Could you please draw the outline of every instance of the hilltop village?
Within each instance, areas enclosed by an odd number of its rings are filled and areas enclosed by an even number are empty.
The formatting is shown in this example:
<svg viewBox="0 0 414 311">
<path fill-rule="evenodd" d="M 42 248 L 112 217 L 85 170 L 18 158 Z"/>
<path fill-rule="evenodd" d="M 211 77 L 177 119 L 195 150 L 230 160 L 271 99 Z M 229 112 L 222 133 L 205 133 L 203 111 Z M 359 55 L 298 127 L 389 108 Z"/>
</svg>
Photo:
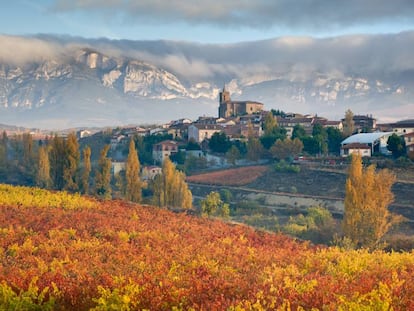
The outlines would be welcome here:
<svg viewBox="0 0 414 311">
<path fill-rule="evenodd" d="M 172 158 L 177 164 L 184 164 L 183 158 L 198 158 L 197 162 L 201 167 L 216 166 L 226 166 L 261 161 L 272 158 L 271 149 L 277 140 L 291 139 L 299 139 L 303 144 L 299 151 L 289 154 L 292 159 L 302 159 L 306 157 L 323 157 L 327 158 L 346 157 L 354 153 L 358 153 L 365 157 L 380 156 L 391 156 L 394 152 L 388 147 L 389 137 L 396 137 L 396 143 L 403 146 L 401 153 L 396 156 L 408 156 L 412 158 L 414 153 L 414 120 L 404 120 L 399 122 L 387 124 L 378 124 L 375 118 L 371 115 L 355 115 L 349 110 L 344 113 L 344 118 L 340 120 L 332 120 L 316 115 L 303 115 L 299 113 L 287 113 L 277 110 L 266 111 L 263 103 L 252 101 L 236 101 L 232 100 L 228 91 L 224 87 L 219 96 L 218 117 L 212 117 L 200 116 L 197 120 L 183 119 L 175 120 L 160 126 L 144 127 L 125 127 L 114 129 L 110 139 L 111 150 L 116 151 L 126 146 L 130 138 L 135 136 L 144 137 L 154 137 L 151 151 L 153 164 L 151 169 L 155 169 L 168 157 Z M 257 140 L 261 142 L 256 149 L 256 155 L 248 156 L 248 141 Z M 114 153 L 113 169 L 115 173 L 122 169 L 124 164 L 121 158 Z M 83 138 L 91 134 L 86 130 L 78 131 L 78 137 Z M 235 145 L 238 150 L 232 149 Z M 234 151 L 233 157 L 230 151 Z"/>
<path fill-rule="evenodd" d="M 112 162 L 112 174 L 115 175 L 125 168 L 126 152 L 130 139 L 135 137 L 137 141 L 143 179 L 153 178 L 161 170 L 160 166 L 167 157 L 188 173 L 194 170 L 210 168 L 223 168 L 236 165 L 246 165 L 267 162 L 272 159 L 279 160 L 299 161 L 309 158 L 329 159 L 335 162 L 354 153 L 360 153 L 363 157 L 384 156 L 407 157 L 413 159 L 414 151 L 414 120 L 403 120 L 399 122 L 379 125 L 373 115 L 355 115 L 349 110 L 344 112 L 344 118 L 340 120 L 332 120 L 316 115 L 305 115 L 277 110 L 266 111 L 263 103 L 255 101 L 232 101 L 229 91 L 224 87 L 219 95 L 218 117 L 201 116 L 195 121 L 185 118 L 171 121 L 167 124 L 142 127 L 138 126 L 119 127 L 102 131 L 93 131 L 88 129 L 78 130 L 76 134 L 80 145 L 91 145 L 94 159 L 105 144 L 110 144 L 109 156 Z M 43 141 L 54 135 L 36 131 L 30 133 L 34 141 Z M 4 131 L 4 134 L 11 138 L 26 131 L 18 129 Z M 287 145 L 281 142 L 290 142 L 297 141 L 296 147 Z M 390 136 L 392 145 L 389 146 Z"/>
</svg>

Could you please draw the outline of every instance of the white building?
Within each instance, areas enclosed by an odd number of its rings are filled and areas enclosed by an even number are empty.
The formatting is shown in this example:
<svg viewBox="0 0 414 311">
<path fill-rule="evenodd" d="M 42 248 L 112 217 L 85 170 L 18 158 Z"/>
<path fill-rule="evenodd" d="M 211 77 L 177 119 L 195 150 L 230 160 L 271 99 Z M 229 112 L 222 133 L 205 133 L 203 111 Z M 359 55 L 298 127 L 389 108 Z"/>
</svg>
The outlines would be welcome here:
<svg viewBox="0 0 414 311">
<path fill-rule="evenodd" d="M 213 135 L 214 133 L 218 133 L 223 131 L 223 127 L 221 125 L 213 124 L 201 124 L 195 123 L 197 124 L 191 124 L 188 128 L 188 141 L 193 140 L 198 143 L 202 142 L 205 139 L 210 139 Z"/>
<path fill-rule="evenodd" d="M 381 153 L 387 155 L 391 154 L 387 147 L 387 141 L 389 137 L 394 133 L 392 132 L 376 132 L 374 133 L 359 133 L 351 136 L 342 141 L 341 146 L 341 156 L 347 156 L 353 153 L 359 153 L 364 156 L 371 156 L 376 153 Z M 369 146 L 370 150 L 368 153 L 368 148 Z"/>
<path fill-rule="evenodd" d="M 176 141 L 168 140 L 167 141 L 163 141 L 157 144 L 153 144 L 153 159 L 159 163 L 162 163 L 168 157 L 173 154 L 178 153 L 179 149 L 178 143 Z"/>
</svg>

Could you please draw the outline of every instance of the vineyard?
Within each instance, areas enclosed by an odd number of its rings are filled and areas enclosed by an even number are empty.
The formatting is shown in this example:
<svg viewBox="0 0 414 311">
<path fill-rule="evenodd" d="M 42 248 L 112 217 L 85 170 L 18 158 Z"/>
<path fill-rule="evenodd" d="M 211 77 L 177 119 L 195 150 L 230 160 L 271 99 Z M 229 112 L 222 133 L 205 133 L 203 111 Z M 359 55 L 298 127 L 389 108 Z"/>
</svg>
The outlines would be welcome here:
<svg viewBox="0 0 414 311">
<path fill-rule="evenodd" d="M 77 206 L 65 207 L 64 203 L 47 206 L 16 204 L 17 200 L 28 202 L 37 193 L 32 188 L 15 188 L 0 188 L 0 310 L 260 310 L 351 310 L 414 310 L 414 254 L 354 251 L 314 246 L 307 243 L 295 241 L 285 236 L 258 231 L 246 226 L 225 223 L 220 221 L 173 213 L 162 209 L 117 201 L 94 202 L 81 197 L 66 195 L 64 202 L 76 202 Z M 52 197 L 61 193 L 41 193 L 43 197 L 53 203 Z M 16 203 L 11 199 L 14 190 Z"/>
<path fill-rule="evenodd" d="M 247 166 L 249 167 L 244 167 L 224 170 L 196 175 L 186 177 L 188 182 L 229 186 L 240 186 L 248 184 L 252 182 L 262 175 L 269 169 L 265 166 Z"/>
</svg>

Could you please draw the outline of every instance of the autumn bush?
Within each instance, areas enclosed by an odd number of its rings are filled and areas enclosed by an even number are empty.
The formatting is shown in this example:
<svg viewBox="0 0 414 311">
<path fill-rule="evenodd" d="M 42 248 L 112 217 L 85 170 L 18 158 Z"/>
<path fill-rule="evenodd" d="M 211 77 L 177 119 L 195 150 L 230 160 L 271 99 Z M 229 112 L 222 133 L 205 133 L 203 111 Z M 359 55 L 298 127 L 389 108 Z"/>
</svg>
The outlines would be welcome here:
<svg viewBox="0 0 414 311">
<path fill-rule="evenodd" d="M 262 175 L 269 169 L 265 166 L 249 166 L 239 168 L 229 169 L 195 175 L 190 176 L 186 177 L 188 182 L 210 184 L 218 185 L 235 186 L 239 186 L 246 185 L 252 182 Z"/>
<path fill-rule="evenodd" d="M 19 186 L 13 186 L 4 184 L 0 184 L 0 205 L 5 205 L 25 207 L 52 207 L 68 209 L 89 208 L 96 206 L 96 201 L 90 198 L 86 199 L 86 197 L 76 194 L 70 194 L 64 191 L 53 192 L 39 188 Z"/>
<path fill-rule="evenodd" d="M 0 203 L 0 309 L 27 310 L 274 310 L 312 310 L 414 310 L 414 284 L 411 279 L 414 272 L 414 253 L 400 253 L 370 252 L 366 250 L 345 251 L 339 248 L 321 247 L 293 240 L 283 235 L 263 232 L 244 225 L 230 224 L 217 220 L 173 213 L 163 209 L 118 201 L 106 201 L 90 207 L 77 209 L 52 206 L 26 206 Z"/>
</svg>

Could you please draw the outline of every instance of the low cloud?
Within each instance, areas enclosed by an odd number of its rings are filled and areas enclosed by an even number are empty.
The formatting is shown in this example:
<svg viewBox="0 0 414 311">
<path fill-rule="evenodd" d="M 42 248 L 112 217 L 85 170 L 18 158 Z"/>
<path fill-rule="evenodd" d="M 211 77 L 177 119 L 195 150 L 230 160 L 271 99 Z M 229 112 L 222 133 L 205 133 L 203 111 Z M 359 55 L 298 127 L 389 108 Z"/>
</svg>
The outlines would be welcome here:
<svg viewBox="0 0 414 311">
<path fill-rule="evenodd" d="M 411 52 L 414 48 L 414 32 L 405 32 L 399 34 L 377 35 L 355 35 L 318 39 L 307 37 L 286 37 L 270 40 L 232 44 L 197 44 L 169 41 L 134 41 L 98 39 L 92 40 L 68 37 L 30 37 L 0 36 L 0 63 L 17 65 L 51 59 L 58 60 L 67 57 L 75 57 L 74 51 L 83 48 L 90 48 L 111 57 L 127 57 L 151 63 L 190 81 L 241 78 L 257 75 L 268 75 L 273 77 L 294 75 L 298 77 L 314 72 L 339 75 L 359 74 L 372 76 L 414 70 L 414 59 Z"/>
<path fill-rule="evenodd" d="M 60 46 L 55 44 L 34 38 L 30 38 L 11 36 L 5 36 L 0 35 L 0 43 L 1 47 L 0 52 L 0 62 L 5 63 L 17 65 L 24 64 L 28 62 L 37 61 L 41 61 L 49 58 L 56 58 L 62 50 Z"/>
<path fill-rule="evenodd" d="M 378 23 L 412 22 L 414 15 L 414 1 L 410 0 L 349 0 L 345 1 L 317 0 L 308 1 L 298 0 L 257 0 L 253 1 L 243 0 L 216 0 L 204 1 L 182 0 L 157 1 L 151 0 L 56 0 L 52 6 L 53 10 L 60 12 L 85 11 L 106 14 L 117 14 L 131 21 L 162 23 L 175 22 L 182 22 L 199 25 L 204 24 L 229 27 L 244 28 L 263 28 L 275 26 L 281 28 L 313 30 L 339 29 L 345 27 L 351 27 L 361 25 L 370 25 Z"/>
</svg>

